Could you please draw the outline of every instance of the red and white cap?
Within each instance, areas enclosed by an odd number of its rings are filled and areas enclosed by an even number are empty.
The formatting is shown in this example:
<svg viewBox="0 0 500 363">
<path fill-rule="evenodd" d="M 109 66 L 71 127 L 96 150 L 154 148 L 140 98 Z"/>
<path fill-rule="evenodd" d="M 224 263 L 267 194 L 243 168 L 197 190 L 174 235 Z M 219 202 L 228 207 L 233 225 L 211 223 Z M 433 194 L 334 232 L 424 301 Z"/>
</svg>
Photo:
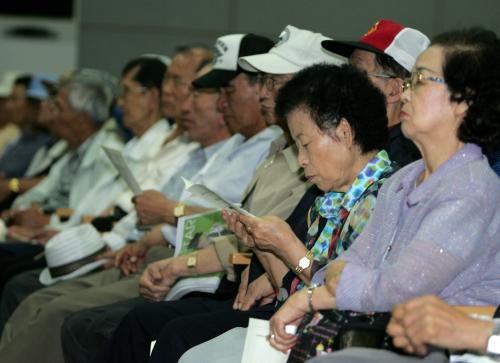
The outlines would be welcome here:
<svg viewBox="0 0 500 363">
<path fill-rule="evenodd" d="M 330 51 L 348 58 L 355 49 L 359 49 L 377 53 L 389 55 L 399 64 L 410 72 L 418 56 L 429 46 L 430 42 L 429 38 L 421 32 L 412 28 L 406 27 L 391 20 L 383 19 L 376 23 L 356 42 L 328 40 L 322 42 L 322 47 Z"/>
</svg>

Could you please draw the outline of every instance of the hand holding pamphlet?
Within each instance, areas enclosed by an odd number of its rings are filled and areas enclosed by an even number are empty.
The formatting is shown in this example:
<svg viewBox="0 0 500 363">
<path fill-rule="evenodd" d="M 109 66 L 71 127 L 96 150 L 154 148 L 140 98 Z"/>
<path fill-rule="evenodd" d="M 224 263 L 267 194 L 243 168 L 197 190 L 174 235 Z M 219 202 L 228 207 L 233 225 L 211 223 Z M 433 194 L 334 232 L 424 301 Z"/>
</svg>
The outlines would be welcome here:
<svg viewBox="0 0 500 363">
<path fill-rule="evenodd" d="M 207 187 L 201 184 L 194 184 L 190 181 L 184 178 L 182 178 L 185 184 L 185 189 L 189 192 L 194 196 L 201 198 L 211 203 L 215 208 L 226 209 L 230 209 L 236 211 L 241 214 L 253 217 L 255 216 L 247 211 L 236 204 L 228 201 L 224 198 L 218 194 Z"/>
<path fill-rule="evenodd" d="M 136 179 L 129 167 L 121 151 L 104 146 L 101 146 L 110 160 L 115 167 L 118 171 L 120 175 L 125 181 L 129 187 L 132 191 L 134 195 L 138 195 L 142 193 L 142 189 Z"/>
</svg>

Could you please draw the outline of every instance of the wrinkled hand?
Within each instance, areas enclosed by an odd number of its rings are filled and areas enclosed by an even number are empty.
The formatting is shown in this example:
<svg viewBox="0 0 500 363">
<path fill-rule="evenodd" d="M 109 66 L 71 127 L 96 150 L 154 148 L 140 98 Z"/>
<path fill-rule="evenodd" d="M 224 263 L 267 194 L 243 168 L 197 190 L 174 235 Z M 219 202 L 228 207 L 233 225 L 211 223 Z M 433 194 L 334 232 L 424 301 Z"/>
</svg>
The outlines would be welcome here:
<svg viewBox="0 0 500 363">
<path fill-rule="evenodd" d="M 255 247 L 255 241 L 252 234 L 248 232 L 250 232 L 240 220 L 239 217 L 240 215 L 238 213 L 227 210 L 224 209 L 222 212 L 224 220 L 226 221 L 228 229 L 232 231 L 238 238 L 241 241 L 247 246 L 252 248 Z"/>
<path fill-rule="evenodd" d="M 141 277 L 139 284 L 139 291 L 142 296 L 151 301 L 162 301 L 179 277 L 175 266 L 179 259 L 174 257 L 152 263 L 146 268 Z"/>
<path fill-rule="evenodd" d="M 278 255 L 290 242 L 297 239 L 291 228 L 285 221 L 278 217 L 273 216 L 257 217 L 252 217 L 225 211 L 224 215 L 230 229 L 239 237 L 242 242 L 251 247 L 256 247 L 262 250 L 270 251 Z"/>
<path fill-rule="evenodd" d="M 31 242 L 34 240 L 34 236 L 41 230 L 39 229 L 34 229 L 15 225 L 15 226 L 8 227 L 7 232 L 7 238 L 18 241 L 23 242 Z"/>
<path fill-rule="evenodd" d="M 492 323 L 471 318 L 466 314 L 450 306 L 436 296 L 424 296 L 410 300 L 404 304 L 398 305 L 393 309 L 392 318 L 388 326 L 387 331 L 393 338 L 394 345 L 403 349 L 410 353 L 416 353 L 422 355 L 426 355 L 428 351 L 428 344 L 450 349 L 474 349 L 484 351 L 488 337 L 492 328 Z"/>
<path fill-rule="evenodd" d="M 104 269 L 108 269 L 114 267 L 115 267 L 115 260 L 117 255 L 120 250 L 111 250 L 108 246 L 106 250 L 106 251 L 96 257 L 96 260 L 106 260 L 105 264 L 103 266 Z"/>
<path fill-rule="evenodd" d="M 134 197 L 133 200 L 138 217 L 142 224 L 150 225 L 154 225 L 166 222 L 172 224 L 176 221 L 173 215 L 173 210 L 177 204 L 164 196 L 161 192 L 154 190 L 146 190 L 140 195 Z"/>
<path fill-rule="evenodd" d="M 233 307 L 236 310 L 248 311 L 251 308 L 258 303 L 262 306 L 272 302 L 276 294 L 267 274 L 263 274 L 248 285 L 248 277 L 247 275 L 245 286 L 240 285 Z"/>
<path fill-rule="evenodd" d="M 298 326 L 309 309 L 307 298 L 307 289 L 303 289 L 295 293 L 289 297 L 285 303 L 273 316 L 270 321 L 270 342 L 273 347 L 285 353 L 297 343 L 298 336 L 286 333 L 285 329 L 286 325 L 293 325 Z"/>
<path fill-rule="evenodd" d="M 143 265 L 146 252 L 147 252 L 148 248 L 144 242 L 141 240 L 136 242 L 127 244 L 115 253 L 114 262 L 114 266 L 119 268 L 125 276 L 127 276 L 138 271 L 139 268 Z M 108 255 L 111 256 L 112 252 Z"/>
<path fill-rule="evenodd" d="M 38 229 L 43 227 L 50 222 L 50 217 L 42 213 L 39 208 L 34 207 L 21 211 L 17 211 L 12 214 L 11 225 L 15 225 L 29 228 L 34 229 Z"/>
<path fill-rule="evenodd" d="M 248 286 L 249 275 L 250 269 L 250 265 L 248 265 L 242 272 L 240 278 L 240 282 L 237 295 L 233 303 L 233 309 L 236 310 L 240 310 L 241 303 L 243 300 L 247 290 Z"/>
</svg>

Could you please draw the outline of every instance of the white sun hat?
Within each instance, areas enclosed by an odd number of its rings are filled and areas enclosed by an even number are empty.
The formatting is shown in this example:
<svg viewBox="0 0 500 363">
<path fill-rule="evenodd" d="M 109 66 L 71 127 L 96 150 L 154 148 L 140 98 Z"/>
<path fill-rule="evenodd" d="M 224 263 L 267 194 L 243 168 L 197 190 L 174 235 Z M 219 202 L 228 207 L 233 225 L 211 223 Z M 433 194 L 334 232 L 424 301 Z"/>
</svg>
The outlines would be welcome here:
<svg viewBox="0 0 500 363">
<path fill-rule="evenodd" d="M 85 224 L 72 227 L 61 232 L 48 241 L 45 247 L 45 256 L 47 263 L 47 267 L 41 273 L 38 280 L 45 285 L 50 285 L 61 280 L 67 280 L 82 276 L 104 264 L 106 260 L 95 260 L 97 256 L 105 251 L 106 246 L 96 229 L 91 224 Z"/>
</svg>

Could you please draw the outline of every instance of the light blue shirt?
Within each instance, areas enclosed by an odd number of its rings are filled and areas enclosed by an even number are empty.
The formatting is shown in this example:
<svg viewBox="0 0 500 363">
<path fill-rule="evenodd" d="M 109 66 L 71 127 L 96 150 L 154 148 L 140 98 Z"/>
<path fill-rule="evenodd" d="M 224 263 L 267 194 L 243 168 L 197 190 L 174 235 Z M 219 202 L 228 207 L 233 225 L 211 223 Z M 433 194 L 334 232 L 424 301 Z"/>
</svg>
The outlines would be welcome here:
<svg viewBox="0 0 500 363">
<path fill-rule="evenodd" d="M 263 130 L 246 141 L 242 135 L 238 134 L 234 135 L 215 153 L 208 160 L 204 167 L 195 175 L 191 179 L 192 183 L 205 185 L 207 187 L 233 203 L 237 203 L 241 202 L 246 186 L 250 181 L 258 165 L 266 158 L 269 153 L 271 142 L 282 134 L 281 128 L 274 126 L 270 126 Z M 180 201 L 193 205 L 209 208 L 213 207 L 204 200 L 192 198 L 189 192 L 184 190 L 180 197 Z M 168 242 L 175 243 L 176 227 L 168 225 L 162 228 L 162 234 Z"/>
</svg>

